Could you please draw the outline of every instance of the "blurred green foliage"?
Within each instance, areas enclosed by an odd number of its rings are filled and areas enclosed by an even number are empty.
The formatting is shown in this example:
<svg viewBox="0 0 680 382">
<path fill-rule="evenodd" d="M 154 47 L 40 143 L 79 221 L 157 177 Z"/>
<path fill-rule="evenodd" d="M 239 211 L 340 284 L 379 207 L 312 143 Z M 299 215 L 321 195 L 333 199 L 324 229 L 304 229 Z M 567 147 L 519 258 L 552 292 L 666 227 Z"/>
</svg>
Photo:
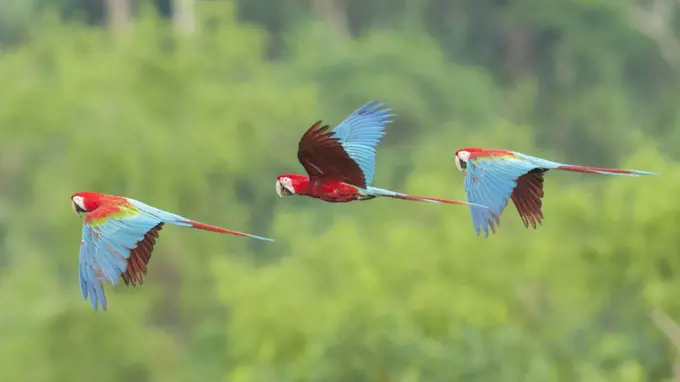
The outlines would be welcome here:
<svg viewBox="0 0 680 382">
<path fill-rule="evenodd" d="M 675 350 L 648 315 L 656 308 L 680 316 L 679 280 L 680 178 L 674 148 L 680 143 L 677 72 L 661 56 L 654 43 L 629 24 L 624 15 L 633 2 L 618 0 L 580 1 L 514 0 L 501 7 L 490 1 L 351 2 L 345 4 L 349 36 L 339 34 L 304 2 L 281 1 L 269 10 L 269 0 L 198 2 L 199 29 L 194 36 L 177 36 L 169 21 L 142 7 L 128 35 L 116 40 L 105 28 L 62 19 L 39 2 L 12 2 L 15 24 L 1 24 L 0 37 L 9 42 L 0 64 L 0 381 L 256 381 L 443 381 L 622 381 L 671 381 Z M 462 177 L 451 160 L 456 148 L 467 146 L 501 147 L 584 165 L 617 166 L 662 172 L 659 178 L 623 178 L 551 173 L 546 184 L 545 227 L 526 231 L 510 205 L 500 231 L 488 240 L 475 236 L 467 208 L 385 200 L 335 205 L 304 198 L 277 199 L 273 182 L 278 173 L 303 171 L 296 158 L 297 141 L 317 118 L 334 125 L 355 108 L 374 97 L 388 103 L 397 115 L 379 152 L 376 186 L 417 194 L 464 200 Z M 83 189 L 125 195 L 200 221 L 277 238 L 274 244 L 173 228 L 162 231 L 144 287 L 108 289 L 109 312 L 96 313 L 81 299 L 76 275 L 80 225 L 70 210 L 68 196 Z M 518 69 L 507 68 L 510 45 L 498 42 L 513 32 L 534 40 L 534 50 Z M 78 7 L 77 0 L 57 2 L 63 15 Z"/>
</svg>

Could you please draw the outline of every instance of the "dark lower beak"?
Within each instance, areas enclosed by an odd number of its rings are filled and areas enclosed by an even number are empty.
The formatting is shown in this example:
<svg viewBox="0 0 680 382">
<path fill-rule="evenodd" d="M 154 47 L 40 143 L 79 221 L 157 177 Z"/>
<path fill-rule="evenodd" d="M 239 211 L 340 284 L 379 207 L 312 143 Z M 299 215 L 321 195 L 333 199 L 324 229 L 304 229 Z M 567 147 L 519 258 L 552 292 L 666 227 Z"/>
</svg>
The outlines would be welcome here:
<svg viewBox="0 0 680 382">
<path fill-rule="evenodd" d="M 279 197 L 281 197 L 293 195 L 293 192 L 286 187 L 282 185 L 278 180 L 276 183 L 276 191 Z"/>
<path fill-rule="evenodd" d="M 75 213 L 80 217 L 82 217 L 82 213 L 87 212 L 74 203 L 72 203 L 72 208 L 74 212 Z"/>
</svg>

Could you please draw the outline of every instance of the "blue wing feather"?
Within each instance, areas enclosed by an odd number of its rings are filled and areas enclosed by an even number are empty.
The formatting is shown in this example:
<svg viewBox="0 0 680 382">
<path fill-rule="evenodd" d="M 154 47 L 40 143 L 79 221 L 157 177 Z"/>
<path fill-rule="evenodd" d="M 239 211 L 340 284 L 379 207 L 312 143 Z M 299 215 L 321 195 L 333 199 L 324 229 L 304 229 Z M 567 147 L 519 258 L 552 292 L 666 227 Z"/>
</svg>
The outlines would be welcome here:
<svg viewBox="0 0 680 382">
<path fill-rule="evenodd" d="M 337 127 L 332 130 L 345 150 L 352 159 L 358 164 L 362 171 L 367 185 L 371 184 L 375 174 L 376 158 L 376 147 L 384 136 L 386 125 L 391 122 L 390 118 L 394 115 L 389 112 L 392 110 L 384 108 L 385 104 L 374 101 L 370 101 L 346 117 Z"/>
<path fill-rule="evenodd" d="M 167 224 L 171 224 L 179 226 L 183 226 L 187 227 L 191 226 L 188 222 L 190 220 L 179 215 L 162 210 L 144 203 L 135 199 L 127 198 L 128 202 L 129 202 L 136 208 L 146 214 L 150 215 L 163 222 Z"/>
<path fill-rule="evenodd" d="M 470 210 L 475 231 L 479 235 L 481 231 L 486 236 L 494 229 L 498 218 L 507 204 L 508 200 L 517 184 L 517 179 L 538 166 L 520 157 L 504 156 L 500 157 L 486 157 L 468 160 L 467 171 L 464 182 L 468 202 L 488 206 L 488 209 L 472 206 Z"/>
<path fill-rule="evenodd" d="M 116 218 L 112 217 L 102 223 L 96 225 L 84 224 L 82 231 L 82 241 L 79 253 L 79 273 L 81 293 L 85 301 L 89 298 L 92 306 L 96 311 L 99 305 L 106 311 L 107 304 L 103 288 L 103 284 L 117 285 L 120 278 L 127 268 L 127 260 L 130 256 L 131 252 L 149 231 L 164 221 L 155 216 L 138 209 L 136 214 L 128 215 Z M 168 223 L 173 224 L 182 223 L 174 219 Z"/>
<path fill-rule="evenodd" d="M 100 305 L 106 311 L 106 298 L 103 285 L 108 284 L 116 285 L 127 269 L 132 250 L 136 248 L 139 242 L 145 239 L 145 235 L 162 223 L 186 227 L 192 226 L 189 219 L 151 206 L 134 199 L 126 198 L 130 205 L 126 206 L 115 205 L 116 209 L 129 210 L 117 216 L 110 216 L 103 222 L 98 221 L 97 224 L 83 224 L 82 239 L 79 255 L 79 268 L 80 290 L 85 300 L 89 299 L 93 309 L 97 310 Z"/>
<path fill-rule="evenodd" d="M 562 166 L 566 166 L 568 164 L 561 163 L 540 158 L 524 154 L 517 152 L 513 152 L 513 153 L 517 159 L 530 163 L 534 166 L 534 168 L 556 169 Z"/>
<path fill-rule="evenodd" d="M 484 156 L 468 160 L 467 171 L 464 182 L 467 195 L 467 202 L 485 205 L 490 209 L 484 209 L 474 206 L 470 207 L 474 227 L 478 236 L 482 231 L 486 237 L 490 229 L 494 230 L 498 222 L 498 218 L 507 204 L 517 184 L 518 178 L 536 168 L 575 171 L 624 176 L 658 175 L 654 173 L 635 170 L 623 170 L 571 165 L 548 160 L 512 151 L 511 154 Z"/>
</svg>

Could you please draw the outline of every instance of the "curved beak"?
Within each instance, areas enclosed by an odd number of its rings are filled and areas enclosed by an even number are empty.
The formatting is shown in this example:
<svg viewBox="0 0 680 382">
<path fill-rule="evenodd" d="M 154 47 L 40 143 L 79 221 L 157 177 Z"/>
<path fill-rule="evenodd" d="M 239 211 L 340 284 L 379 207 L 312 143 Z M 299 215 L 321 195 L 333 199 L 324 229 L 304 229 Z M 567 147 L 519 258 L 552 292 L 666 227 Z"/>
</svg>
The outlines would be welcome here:
<svg viewBox="0 0 680 382">
<path fill-rule="evenodd" d="M 73 211 L 77 216 L 81 217 L 81 212 L 85 212 L 81 210 L 83 209 L 78 208 L 80 207 L 76 205 L 75 202 L 72 201 L 71 206 Z"/>
<path fill-rule="evenodd" d="M 282 185 L 280 181 L 277 180 L 276 183 L 275 188 L 276 186 L 276 192 L 279 197 L 289 196 L 294 194 L 293 192 L 286 187 Z"/>
<path fill-rule="evenodd" d="M 276 192 L 279 197 L 283 197 L 282 187 L 281 183 L 277 180 L 276 183 L 275 188 L 276 186 Z"/>
<path fill-rule="evenodd" d="M 455 159 L 455 164 L 458 170 L 461 171 L 465 171 L 467 163 L 464 161 L 462 161 L 456 154 Z"/>
</svg>

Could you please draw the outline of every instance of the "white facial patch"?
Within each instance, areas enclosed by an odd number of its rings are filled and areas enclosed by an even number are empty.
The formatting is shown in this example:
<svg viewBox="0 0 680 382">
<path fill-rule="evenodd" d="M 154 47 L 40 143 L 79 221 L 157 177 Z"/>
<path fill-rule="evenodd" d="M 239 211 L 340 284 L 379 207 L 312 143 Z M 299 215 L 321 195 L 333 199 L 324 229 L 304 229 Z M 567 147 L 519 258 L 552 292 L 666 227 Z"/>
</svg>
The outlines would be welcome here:
<svg viewBox="0 0 680 382">
<path fill-rule="evenodd" d="M 456 154 L 455 159 L 455 164 L 458 170 L 461 171 L 465 171 L 465 168 L 463 168 L 463 163 L 467 163 L 468 160 L 470 156 L 470 152 L 466 151 L 460 151 Z"/>
<path fill-rule="evenodd" d="M 275 185 L 276 194 L 280 197 L 282 197 L 282 187 L 281 183 L 279 179 L 277 179 Z"/>
<path fill-rule="evenodd" d="M 290 178 L 286 177 L 282 177 L 277 180 L 276 185 L 276 191 L 279 197 L 287 196 L 290 195 L 295 194 L 295 193 L 292 186 L 292 182 Z"/>
<path fill-rule="evenodd" d="M 85 210 L 84 202 L 84 198 L 81 196 L 74 196 L 72 199 L 73 203 L 77 206 L 83 210 Z"/>
</svg>

